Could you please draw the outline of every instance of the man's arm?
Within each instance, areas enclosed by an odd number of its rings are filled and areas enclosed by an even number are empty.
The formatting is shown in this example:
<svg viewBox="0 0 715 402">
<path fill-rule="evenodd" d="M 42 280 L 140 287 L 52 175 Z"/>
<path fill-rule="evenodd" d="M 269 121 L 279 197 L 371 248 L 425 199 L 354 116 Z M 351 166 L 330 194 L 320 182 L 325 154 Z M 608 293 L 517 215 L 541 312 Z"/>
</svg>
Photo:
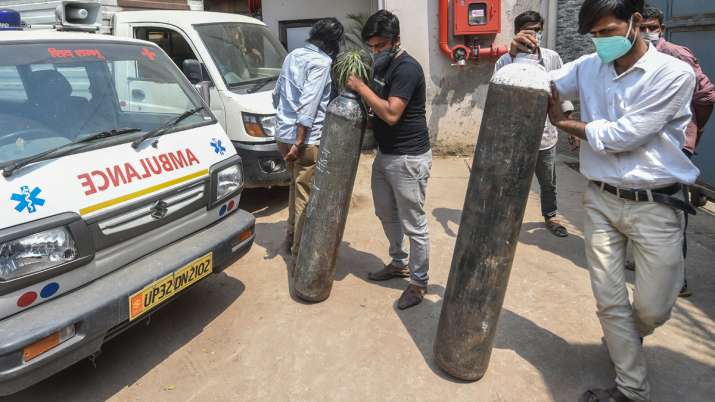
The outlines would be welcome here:
<svg viewBox="0 0 715 402">
<path fill-rule="evenodd" d="M 365 83 L 360 80 L 351 78 L 348 83 L 348 87 L 352 89 L 359 94 L 372 109 L 376 116 L 389 125 L 395 125 L 400 121 L 405 110 L 409 102 L 420 82 L 424 77 L 423 73 L 420 67 L 414 64 L 408 63 L 402 63 L 396 66 L 390 77 L 390 93 L 386 95 L 388 100 L 383 99 L 372 91 Z"/>
<path fill-rule="evenodd" d="M 638 103 L 631 106 L 629 111 L 616 121 L 598 120 L 587 123 L 575 120 L 567 120 L 560 109 L 558 92 L 552 82 L 552 93 L 550 99 L 549 113 L 552 123 L 557 127 L 581 139 L 585 139 L 594 151 L 602 153 L 618 153 L 631 151 L 643 145 L 661 132 L 664 126 L 677 117 L 682 110 L 684 105 L 689 105 L 695 85 L 694 74 L 684 73 L 676 76 L 662 77 L 663 86 L 640 99 Z"/>
<path fill-rule="evenodd" d="M 376 94 L 361 80 L 355 76 L 351 76 L 348 80 L 346 86 L 350 89 L 358 94 L 373 111 L 375 115 L 389 125 L 394 125 L 399 122 L 406 108 L 408 101 L 400 97 L 394 96 L 389 96 L 387 100 L 382 99 Z"/>
<path fill-rule="evenodd" d="M 303 145 L 308 132 L 312 127 L 320 105 L 326 85 L 330 82 L 330 66 L 312 65 L 309 70 L 306 78 L 298 101 L 296 131 L 296 139 L 290 150 L 284 157 L 286 161 L 294 161 L 298 157 L 299 148 Z"/>
</svg>

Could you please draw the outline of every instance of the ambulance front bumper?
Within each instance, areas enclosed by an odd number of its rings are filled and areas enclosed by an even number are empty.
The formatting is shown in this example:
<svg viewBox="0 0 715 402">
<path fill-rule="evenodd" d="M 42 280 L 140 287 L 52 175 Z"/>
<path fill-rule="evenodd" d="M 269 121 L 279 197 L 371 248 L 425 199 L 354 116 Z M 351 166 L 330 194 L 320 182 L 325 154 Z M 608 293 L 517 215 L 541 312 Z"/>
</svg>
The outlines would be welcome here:
<svg viewBox="0 0 715 402">
<path fill-rule="evenodd" d="M 255 237 L 255 218 L 248 212 L 239 210 L 218 223 L 127 265 L 79 289 L 48 302 L 0 321 L 0 396 L 12 394 L 30 386 L 99 351 L 106 340 L 122 332 L 143 319 L 129 322 L 129 296 L 155 281 L 179 269 L 199 257 L 211 252 L 213 256 L 213 272 L 218 273 L 246 254 L 252 245 Z M 23 352 L 25 347 L 71 325 L 75 327 L 75 335 L 71 338 L 28 362 L 24 361 Z M 251 236 L 242 240 L 240 235 L 251 228 Z M 151 312 L 141 317 L 150 317 Z"/>
</svg>

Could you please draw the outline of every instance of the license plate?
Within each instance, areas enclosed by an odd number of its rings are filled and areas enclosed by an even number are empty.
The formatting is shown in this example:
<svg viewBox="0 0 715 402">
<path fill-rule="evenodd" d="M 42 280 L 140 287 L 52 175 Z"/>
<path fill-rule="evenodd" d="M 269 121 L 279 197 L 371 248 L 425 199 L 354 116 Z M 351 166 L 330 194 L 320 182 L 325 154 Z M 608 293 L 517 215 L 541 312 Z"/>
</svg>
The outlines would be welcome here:
<svg viewBox="0 0 715 402">
<path fill-rule="evenodd" d="M 188 287 L 212 273 L 212 253 L 210 252 L 186 265 L 180 269 L 152 283 L 129 297 L 129 320 L 131 321 L 141 316 L 163 302 L 169 299 Z"/>
</svg>

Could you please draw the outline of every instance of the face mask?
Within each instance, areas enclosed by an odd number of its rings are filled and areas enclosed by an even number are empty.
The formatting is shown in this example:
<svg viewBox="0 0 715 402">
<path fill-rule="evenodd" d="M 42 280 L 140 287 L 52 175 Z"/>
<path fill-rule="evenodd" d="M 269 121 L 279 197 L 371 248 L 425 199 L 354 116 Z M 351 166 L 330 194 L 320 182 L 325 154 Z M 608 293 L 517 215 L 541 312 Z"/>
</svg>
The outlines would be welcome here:
<svg viewBox="0 0 715 402">
<path fill-rule="evenodd" d="M 643 38 L 644 39 L 650 42 L 654 45 L 659 41 L 660 37 L 660 33 L 658 32 L 642 32 L 641 34 Z"/>
<path fill-rule="evenodd" d="M 603 63 L 610 63 L 623 56 L 629 52 L 632 47 L 634 42 L 629 39 L 633 21 L 631 16 L 628 30 L 625 36 L 597 37 L 592 38 L 598 55 L 601 59 Z"/>
<path fill-rule="evenodd" d="M 377 74 L 384 72 L 390 64 L 393 58 L 399 49 L 396 48 L 390 48 L 373 55 L 373 71 Z"/>
<path fill-rule="evenodd" d="M 536 35 L 536 39 L 539 47 L 541 47 L 542 46 L 543 32 L 537 32 Z"/>
</svg>

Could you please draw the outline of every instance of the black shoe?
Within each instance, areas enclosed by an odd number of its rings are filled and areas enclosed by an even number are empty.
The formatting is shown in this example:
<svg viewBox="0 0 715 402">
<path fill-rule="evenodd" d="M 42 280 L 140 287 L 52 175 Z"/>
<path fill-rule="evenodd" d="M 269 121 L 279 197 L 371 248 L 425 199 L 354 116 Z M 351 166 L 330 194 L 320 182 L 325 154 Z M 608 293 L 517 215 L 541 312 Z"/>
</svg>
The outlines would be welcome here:
<svg viewBox="0 0 715 402">
<path fill-rule="evenodd" d="M 402 294 L 398 301 L 398 309 L 403 310 L 416 305 L 420 303 L 423 299 L 426 292 L 426 288 L 420 287 L 416 285 L 410 284 L 405 290 Z"/>
<path fill-rule="evenodd" d="M 410 276 L 410 271 L 408 267 L 399 267 L 394 265 L 391 263 L 384 266 L 381 270 L 374 272 L 368 273 L 368 278 L 373 281 L 385 281 L 394 278 L 406 278 Z"/>
</svg>

